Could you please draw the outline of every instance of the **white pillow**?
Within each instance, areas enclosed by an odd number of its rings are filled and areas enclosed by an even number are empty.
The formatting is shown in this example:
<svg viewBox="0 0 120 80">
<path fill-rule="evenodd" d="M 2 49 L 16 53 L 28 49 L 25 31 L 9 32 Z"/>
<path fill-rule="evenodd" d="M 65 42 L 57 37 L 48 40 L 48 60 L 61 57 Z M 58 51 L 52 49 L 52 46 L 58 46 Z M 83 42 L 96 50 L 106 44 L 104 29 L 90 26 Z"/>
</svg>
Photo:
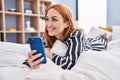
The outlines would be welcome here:
<svg viewBox="0 0 120 80">
<path fill-rule="evenodd" d="M 0 67 L 0 80 L 25 80 L 26 75 L 30 72 L 29 68 L 13 67 Z"/>
<path fill-rule="evenodd" d="M 119 54 L 120 50 L 120 39 L 115 39 L 117 40 L 113 40 L 109 42 L 107 47 L 107 51 L 109 51 L 109 54 L 115 55 L 120 57 L 120 52 Z"/>
<path fill-rule="evenodd" d="M 90 31 L 87 33 L 86 38 L 96 38 L 97 36 L 102 35 L 105 33 L 107 33 L 107 37 L 110 41 L 111 36 L 111 32 L 105 31 L 107 30 L 100 29 L 96 27 L 91 27 Z"/>
<path fill-rule="evenodd" d="M 67 50 L 67 46 L 61 41 L 60 40 L 56 40 L 51 50 L 50 51 L 55 54 L 62 56 L 64 56 Z"/>
<path fill-rule="evenodd" d="M 112 26 L 112 32 L 113 30 L 112 35 L 112 40 L 120 39 L 120 26 Z"/>
<path fill-rule="evenodd" d="M 7 52 L 11 51 L 15 53 L 18 53 L 22 55 L 27 56 L 27 55 L 30 50 L 30 48 L 29 44 L 21 44 L 8 42 L 0 42 L 0 51 L 4 52 L 5 51 L 9 51 Z"/>
<path fill-rule="evenodd" d="M 24 56 L 17 53 L 13 51 L 0 51 L 0 67 L 10 66 L 15 67 L 25 67 L 25 65 L 23 65 L 23 62 L 28 58 Z"/>
</svg>

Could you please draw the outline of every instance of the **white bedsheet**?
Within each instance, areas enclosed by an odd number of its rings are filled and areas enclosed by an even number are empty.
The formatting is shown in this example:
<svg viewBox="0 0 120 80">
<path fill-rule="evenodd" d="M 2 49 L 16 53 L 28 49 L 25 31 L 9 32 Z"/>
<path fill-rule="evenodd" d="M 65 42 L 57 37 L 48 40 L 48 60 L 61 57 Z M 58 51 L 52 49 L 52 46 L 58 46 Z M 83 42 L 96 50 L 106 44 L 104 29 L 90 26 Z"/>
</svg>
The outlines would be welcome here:
<svg viewBox="0 0 120 80">
<path fill-rule="evenodd" d="M 38 69 L 30 70 L 30 69 L 26 67 L 21 65 L 22 62 L 24 58 L 22 60 L 21 58 L 22 56 L 19 57 L 19 55 L 14 53 L 14 55 L 11 54 L 12 52 L 10 53 L 11 56 L 12 57 L 18 56 L 17 57 L 16 63 L 15 60 L 14 62 L 16 66 L 12 65 L 7 65 L 3 67 L 3 64 L 0 68 L 0 80 L 120 80 L 120 40 L 117 40 L 109 42 L 108 47 L 108 49 L 109 50 L 100 52 L 90 51 L 82 53 L 76 65 L 70 71 L 68 70 L 64 70 L 60 68 L 60 66 L 55 65 L 51 60 L 47 59 L 47 64 L 43 65 Z M 12 61 L 8 62 L 8 64 L 13 63 L 13 59 Z M 3 62 L 5 59 L 5 58 L 1 58 Z M 19 60 L 20 64 L 17 63 Z M 9 53 L 5 53 L 8 55 Z M 8 59 L 7 57 L 7 61 L 9 61 Z M 1 55 L 3 55 L 2 53 Z M 14 59 L 16 59 L 15 57 Z"/>
<path fill-rule="evenodd" d="M 29 74 L 30 70 L 31 69 L 18 67 L 14 67 L 10 66 L 12 67 L 8 66 L 6 67 L 0 67 L 0 80 L 25 80 L 26 76 Z"/>
<path fill-rule="evenodd" d="M 115 40 L 117 41 L 111 41 L 108 45 L 108 50 L 106 51 L 99 52 L 95 51 L 91 51 L 83 52 L 80 57 L 77 63 L 72 69 L 72 70 L 68 71 L 70 70 L 63 70 L 59 67 L 57 67 L 56 65 L 52 65 L 55 64 L 50 61 L 49 60 L 47 64 L 46 65 L 46 67 L 44 67 L 45 65 L 43 65 L 41 66 L 43 70 L 44 71 L 37 69 L 39 70 L 31 71 L 31 72 L 26 78 L 26 80 L 56 80 L 120 80 L 120 40 Z M 55 73 L 53 74 L 50 73 Z"/>
</svg>

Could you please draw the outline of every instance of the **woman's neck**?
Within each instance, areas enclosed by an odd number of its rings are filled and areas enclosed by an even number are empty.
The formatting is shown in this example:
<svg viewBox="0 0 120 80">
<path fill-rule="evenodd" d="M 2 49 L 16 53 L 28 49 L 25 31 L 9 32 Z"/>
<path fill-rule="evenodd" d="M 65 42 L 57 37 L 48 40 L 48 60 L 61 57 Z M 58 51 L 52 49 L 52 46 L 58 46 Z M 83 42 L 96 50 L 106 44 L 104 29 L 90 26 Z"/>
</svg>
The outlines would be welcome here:
<svg viewBox="0 0 120 80">
<path fill-rule="evenodd" d="M 64 41 L 64 36 L 62 35 L 60 36 L 55 36 L 58 40 L 63 41 Z"/>
</svg>

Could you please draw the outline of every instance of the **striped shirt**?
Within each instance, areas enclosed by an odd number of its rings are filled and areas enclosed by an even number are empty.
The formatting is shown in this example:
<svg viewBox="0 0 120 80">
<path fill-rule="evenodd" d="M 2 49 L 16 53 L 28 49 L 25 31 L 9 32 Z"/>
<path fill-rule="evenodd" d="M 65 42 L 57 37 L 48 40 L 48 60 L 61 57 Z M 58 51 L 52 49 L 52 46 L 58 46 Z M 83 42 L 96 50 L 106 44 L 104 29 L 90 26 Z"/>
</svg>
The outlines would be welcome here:
<svg viewBox="0 0 120 80">
<path fill-rule="evenodd" d="M 102 35 L 97 37 L 98 38 L 93 39 L 95 38 L 91 38 L 85 39 L 83 35 L 79 30 L 76 30 L 70 34 L 64 41 L 64 42 L 67 46 L 68 48 L 66 52 L 65 56 L 61 56 L 54 53 L 53 52 L 52 61 L 58 65 L 59 65 L 64 69 L 68 69 L 70 70 L 76 63 L 80 55 L 83 51 L 93 50 L 100 51 L 106 49 L 107 42 Z"/>
<path fill-rule="evenodd" d="M 88 51 L 88 50 L 101 51 L 106 50 L 108 41 L 105 39 L 103 35 L 99 35 L 95 38 L 87 38 L 86 42 L 86 46 L 85 50 Z"/>
</svg>

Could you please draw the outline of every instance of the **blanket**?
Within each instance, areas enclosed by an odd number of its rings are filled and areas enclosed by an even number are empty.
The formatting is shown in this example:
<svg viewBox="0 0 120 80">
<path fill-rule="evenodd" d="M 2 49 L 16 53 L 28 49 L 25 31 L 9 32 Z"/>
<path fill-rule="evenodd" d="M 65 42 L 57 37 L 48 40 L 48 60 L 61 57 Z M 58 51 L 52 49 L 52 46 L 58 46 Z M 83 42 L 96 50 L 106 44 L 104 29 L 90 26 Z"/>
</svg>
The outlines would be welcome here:
<svg viewBox="0 0 120 80">
<path fill-rule="evenodd" d="M 30 74 L 27 75 L 26 80 L 120 80 L 120 40 L 115 40 L 117 41 L 111 41 L 108 45 L 108 50 L 106 51 L 96 52 L 98 51 L 91 51 L 83 52 L 77 62 L 75 66 L 70 70 L 64 70 L 58 66 L 54 64 L 51 60 L 47 59 L 48 61 L 46 65 L 41 65 L 41 67 L 39 69 L 31 70 Z"/>
</svg>

